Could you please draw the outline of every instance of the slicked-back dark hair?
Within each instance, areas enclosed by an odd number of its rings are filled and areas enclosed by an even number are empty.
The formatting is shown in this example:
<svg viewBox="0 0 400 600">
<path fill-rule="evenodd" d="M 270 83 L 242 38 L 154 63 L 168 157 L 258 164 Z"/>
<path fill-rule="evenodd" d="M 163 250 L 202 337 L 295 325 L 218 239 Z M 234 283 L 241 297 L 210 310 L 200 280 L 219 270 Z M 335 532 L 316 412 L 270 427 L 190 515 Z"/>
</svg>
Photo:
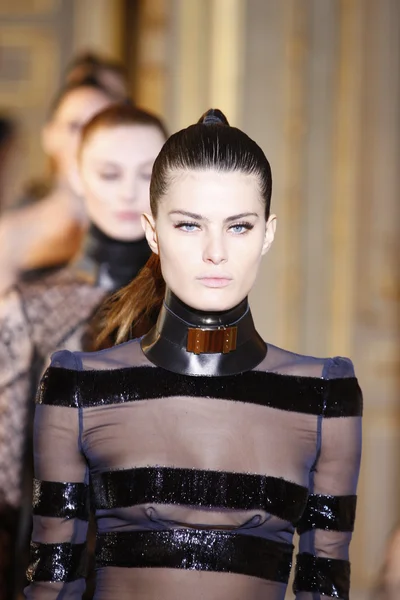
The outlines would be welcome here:
<svg viewBox="0 0 400 600">
<path fill-rule="evenodd" d="M 153 215 L 157 214 L 158 202 L 167 191 L 171 177 L 174 171 L 197 170 L 216 170 L 222 172 L 239 172 L 249 175 L 254 175 L 257 179 L 261 196 L 265 204 L 265 217 L 269 218 L 272 187 L 272 178 L 270 165 L 263 151 L 251 138 L 238 128 L 230 126 L 225 116 L 220 110 L 211 109 L 202 116 L 198 123 L 180 131 L 171 136 L 164 145 L 154 164 L 150 189 L 151 208 Z"/>
</svg>

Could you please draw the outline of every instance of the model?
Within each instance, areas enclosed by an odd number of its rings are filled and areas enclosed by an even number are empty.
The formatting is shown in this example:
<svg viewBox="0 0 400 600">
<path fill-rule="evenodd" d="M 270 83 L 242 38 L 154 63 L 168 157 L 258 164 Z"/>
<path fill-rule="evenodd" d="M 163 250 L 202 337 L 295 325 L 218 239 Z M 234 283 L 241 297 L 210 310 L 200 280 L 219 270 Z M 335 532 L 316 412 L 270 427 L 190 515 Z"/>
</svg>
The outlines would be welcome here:
<svg viewBox="0 0 400 600">
<path fill-rule="evenodd" d="M 143 337 L 94 353 L 60 351 L 55 354 L 39 388 L 35 421 L 35 491 L 29 599 L 80 598 L 85 585 L 83 572 L 89 496 L 97 514 L 96 600 L 175 600 L 179 598 L 225 600 L 276 600 L 284 598 L 292 565 L 292 538 L 296 527 L 300 534 L 300 549 L 296 560 L 294 586 L 297 597 L 305 600 L 323 596 L 348 599 L 350 570 L 348 548 L 354 523 L 360 452 L 361 393 L 350 360 L 343 358 L 322 359 L 294 354 L 265 343 L 255 330 L 247 298 L 256 278 L 258 267 L 274 238 L 275 216 L 270 214 L 271 174 L 269 163 L 259 146 L 241 131 L 229 126 L 222 112 L 211 109 L 197 124 L 175 134 L 165 144 L 154 165 L 150 189 L 151 213 L 142 218 L 152 254 L 150 266 L 113 301 L 104 335 L 119 325 L 119 340 L 129 332 L 131 324 L 152 313 L 160 287 L 165 281 L 165 296 L 155 325 Z M 143 285 L 150 292 L 143 298 Z"/>
</svg>

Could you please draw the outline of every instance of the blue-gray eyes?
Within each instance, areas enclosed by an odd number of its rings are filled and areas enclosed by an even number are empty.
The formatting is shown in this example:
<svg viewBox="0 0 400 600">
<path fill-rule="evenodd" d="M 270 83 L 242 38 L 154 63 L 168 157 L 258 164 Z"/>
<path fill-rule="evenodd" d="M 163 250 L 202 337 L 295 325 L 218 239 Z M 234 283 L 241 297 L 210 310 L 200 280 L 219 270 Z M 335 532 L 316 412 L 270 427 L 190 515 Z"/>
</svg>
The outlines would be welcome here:
<svg viewBox="0 0 400 600">
<path fill-rule="evenodd" d="M 243 234 L 252 229 L 253 229 L 254 225 L 248 222 L 241 223 L 237 223 L 229 226 L 228 230 L 237 235 Z M 201 229 L 201 225 L 196 222 L 179 222 L 173 225 L 175 228 L 187 232 L 193 232 Z"/>
</svg>

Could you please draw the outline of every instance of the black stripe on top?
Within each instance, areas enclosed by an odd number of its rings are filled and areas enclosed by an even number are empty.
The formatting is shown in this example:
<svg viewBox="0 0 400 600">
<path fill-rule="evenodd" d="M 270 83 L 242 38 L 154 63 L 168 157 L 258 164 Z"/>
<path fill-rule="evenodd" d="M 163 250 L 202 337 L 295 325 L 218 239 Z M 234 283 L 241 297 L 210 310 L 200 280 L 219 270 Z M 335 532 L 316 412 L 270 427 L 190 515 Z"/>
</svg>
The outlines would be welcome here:
<svg viewBox="0 0 400 600">
<path fill-rule="evenodd" d="M 88 520 L 89 506 L 89 487 L 83 483 L 65 483 L 45 481 L 34 479 L 33 486 L 33 514 L 39 516 L 54 517 L 67 519 L 76 518 L 86 521 Z"/>
<path fill-rule="evenodd" d="M 53 544 L 44 544 L 31 542 L 31 557 L 30 565 L 27 571 L 27 577 L 30 582 L 71 582 L 85 576 L 86 552 L 86 544 L 73 544 L 69 543 Z"/>
<path fill-rule="evenodd" d="M 138 531 L 102 534 L 98 536 L 96 547 L 96 567 L 157 568 L 167 568 L 236 573 L 287 584 L 290 575 L 293 545 L 276 542 L 253 536 L 215 530 L 181 529 L 173 529 L 165 531 Z"/>
<path fill-rule="evenodd" d="M 163 504 L 171 504 L 215 508 L 241 509 L 243 510 L 258 509 L 264 510 L 284 520 L 294 523 L 298 521 L 305 508 L 308 495 L 307 488 L 280 478 L 270 477 L 264 475 L 165 467 L 143 467 L 126 470 L 110 471 L 92 475 L 92 481 L 94 501 L 97 509 L 108 509 L 125 507 L 152 502 Z"/>
<path fill-rule="evenodd" d="M 347 560 L 332 559 L 317 557 L 308 553 L 300 553 L 297 557 L 296 569 L 293 590 L 296 594 L 299 592 L 310 592 L 325 595 L 334 598 L 344 600 L 348 600 L 349 596 L 350 580 L 350 564 Z"/>
<path fill-rule="evenodd" d="M 49 366 L 42 380 L 37 400 L 38 403 L 70 407 L 90 407 L 177 396 L 202 397 L 236 401 L 260 405 L 288 411 L 332 417 L 361 416 L 362 410 L 362 401 L 361 392 L 356 378 L 348 378 L 327 380 L 308 377 L 298 377 L 258 371 L 252 371 L 230 376 L 191 376 L 178 374 L 156 367 L 136 367 L 112 370 L 104 370 L 76 371 Z"/>
<path fill-rule="evenodd" d="M 350 532 L 354 529 L 357 499 L 356 495 L 343 496 L 321 495 L 313 494 L 309 496 L 306 508 L 297 526 L 297 530 L 299 534 L 314 529 L 329 530 L 333 531 Z"/>
</svg>

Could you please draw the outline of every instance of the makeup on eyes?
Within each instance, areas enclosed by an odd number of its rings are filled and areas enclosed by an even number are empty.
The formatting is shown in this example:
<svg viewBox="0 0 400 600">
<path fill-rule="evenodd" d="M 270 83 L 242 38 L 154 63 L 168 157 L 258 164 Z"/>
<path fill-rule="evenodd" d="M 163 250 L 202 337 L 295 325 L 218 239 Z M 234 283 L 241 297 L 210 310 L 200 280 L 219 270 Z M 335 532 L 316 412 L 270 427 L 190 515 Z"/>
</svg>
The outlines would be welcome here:
<svg viewBox="0 0 400 600">
<path fill-rule="evenodd" d="M 237 228 L 241 227 L 246 230 L 235 235 L 242 235 L 248 231 L 252 230 L 254 228 L 254 224 L 249 222 L 236 222 L 238 223 L 233 223 L 229 225 L 228 230 L 232 230 L 233 228 Z M 197 229 L 201 229 L 201 224 L 197 222 L 193 221 L 182 221 L 173 224 L 175 229 L 180 229 L 184 231 L 184 227 L 193 227 Z M 193 229 L 190 230 L 193 231 Z"/>
</svg>

